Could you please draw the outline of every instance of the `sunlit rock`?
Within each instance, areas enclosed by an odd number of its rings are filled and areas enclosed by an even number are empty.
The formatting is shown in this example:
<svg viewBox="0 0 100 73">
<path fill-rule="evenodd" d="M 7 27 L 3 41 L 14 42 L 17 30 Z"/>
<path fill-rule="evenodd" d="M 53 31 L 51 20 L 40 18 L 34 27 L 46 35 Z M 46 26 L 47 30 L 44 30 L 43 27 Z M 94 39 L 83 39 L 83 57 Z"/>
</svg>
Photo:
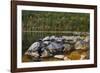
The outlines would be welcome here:
<svg viewBox="0 0 100 73">
<path fill-rule="evenodd" d="M 72 59 L 69 59 L 66 55 L 64 58 L 65 61 L 70 60 Z"/>
<path fill-rule="evenodd" d="M 50 38 L 51 37 L 47 36 L 41 40 L 44 40 L 42 41 L 50 40 Z"/>
<path fill-rule="evenodd" d="M 53 57 L 60 59 L 64 59 L 64 55 L 56 55 Z"/>
</svg>

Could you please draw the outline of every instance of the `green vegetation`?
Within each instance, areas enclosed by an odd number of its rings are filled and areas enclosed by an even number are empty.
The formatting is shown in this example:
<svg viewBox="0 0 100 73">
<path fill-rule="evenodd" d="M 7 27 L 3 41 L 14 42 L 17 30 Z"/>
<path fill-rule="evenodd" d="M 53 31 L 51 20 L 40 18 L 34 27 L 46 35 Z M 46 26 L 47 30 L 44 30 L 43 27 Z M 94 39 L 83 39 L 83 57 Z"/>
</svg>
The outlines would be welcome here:
<svg viewBox="0 0 100 73">
<path fill-rule="evenodd" d="M 42 12 L 38 11 L 40 12 L 36 11 L 22 11 L 22 16 L 23 26 L 23 30 L 28 31 L 38 31 L 36 30 L 45 31 L 51 31 L 49 30 L 58 31 L 80 31 L 84 32 L 82 31 L 86 32 L 89 31 L 89 14 L 85 13 L 68 13 L 64 12 L 66 13 L 62 12 L 64 13 L 60 12 L 44 12 L 40 11 Z"/>
</svg>

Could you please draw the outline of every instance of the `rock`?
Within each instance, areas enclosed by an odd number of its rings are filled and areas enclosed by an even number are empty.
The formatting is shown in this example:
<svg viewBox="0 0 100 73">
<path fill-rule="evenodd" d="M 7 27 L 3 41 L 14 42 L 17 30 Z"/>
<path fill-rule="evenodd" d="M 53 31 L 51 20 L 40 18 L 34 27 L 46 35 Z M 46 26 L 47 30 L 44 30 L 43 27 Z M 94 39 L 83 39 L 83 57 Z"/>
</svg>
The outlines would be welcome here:
<svg viewBox="0 0 100 73">
<path fill-rule="evenodd" d="M 50 38 L 51 37 L 47 36 L 41 40 L 44 40 L 42 41 L 50 40 Z"/>
<path fill-rule="evenodd" d="M 56 38 L 56 36 L 52 35 L 50 38 L 50 40 L 55 40 Z"/>
<path fill-rule="evenodd" d="M 72 60 L 70 59 L 69 59 L 66 55 L 64 58 L 64 61 L 68 60 Z"/>
<path fill-rule="evenodd" d="M 42 58 L 47 57 L 49 57 L 53 55 L 51 54 L 46 50 L 44 50 L 41 56 Z"/>
<path fill-rule="evenodd" d="M 84 60 L 86 56 L 87 55 L 81 55 L 81 56 L 80 60 Z"/>
<path fill-rule="evenodd" d="M 39 56 L 38 52 L 32 52 L 30 55 L 33 57 L 38 57 Z"/>
<path fill-rule="evenodd" d="M 77 49 L 77 50 L 82 48 L 82 43 L 81 45 L 80 41 L 77 41 L 75 44 L 75 49 Z"/>
<path fill-rule="evenodd" d="M 37 48 L 41 45 L 40 44 L 39 42 L 36 42 L 32 43 L 32 44 L 28 49 L 27 51 L 35 51 L 39 49 Z"/>
<path fill-rule="evenodd" d="M 82 40 L 78 41 L 77 41 L 75 45 L 75 49 L 77 50 L 80 49 L 85 50 L 89 48 L 89 44 L 86 42 Z"/>
<path fill-rule="evenodd" d="M 87 42 L 89 42 L 89 36 L 85 37 L 84 41 Z"/>
<path fill-rule="evenodd" d="M 87 47 L 89 46 L 85 45 L 80 48 L 83 50 L 87 50 L 89 48 Z"/>
<path fill-rule="evenodd" d="M 56 53 L 59 52 L 57 51 L 62 52 L 64 48 L 64 45 L 60 43 L 52 42 L 47 46 L 47 49 L 52 53 Z"/>
<path fill-rule="evenodd" d="M 60 59 L 64 59 L 64 55 L 56 55 L 53 57 Z"/>
<path fill-rule="evenodd" d="M 63 51 L 66 52 L 71 50 L 71 45 L 69 44 L 65 44 L 64 47 L 65 47 Z"/>
<path fill-rule="evenodd" d="M 45 50 L 44 50 L 41 56 L 42 57 L 48 57 L 48 52 Z"/>
</svg>

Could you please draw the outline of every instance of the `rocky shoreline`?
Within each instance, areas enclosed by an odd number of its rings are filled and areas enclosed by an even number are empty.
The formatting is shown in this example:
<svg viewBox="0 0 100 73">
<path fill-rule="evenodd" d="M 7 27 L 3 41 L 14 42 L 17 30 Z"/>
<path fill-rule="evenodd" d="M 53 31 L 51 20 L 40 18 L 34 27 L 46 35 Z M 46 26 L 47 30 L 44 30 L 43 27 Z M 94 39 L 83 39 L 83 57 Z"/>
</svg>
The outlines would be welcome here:
<svg viewBox="0 0 100 73">
<path fill-rule="evenodd" d="M 46 37 L 42 39 L 42 42 L 43 41 L 41 46 L 43 47 L 40 47 L 39 45 L 40 42 L 41 44 L 41 40 L 39 43 L 38 42 L 32 44 L 30 47 L 25 53 L 22 58 L 22 62 L 33 62 L 48 61 L 58 61 L 62 60 L 62 61 L 64 60 L 65 61 L 69 60 L 67 61 L 72 60 L 82 60 L 89 59 L 89 36 L 82 37 L 78 36 L 77 37 L 71 36 L 70 37 L 68 36 L 59 37 L 51 36 L 51 40 L 50 37 Z M 40 50 L 38 50 L 39 46 L 40 48 Z"/>
</svg>

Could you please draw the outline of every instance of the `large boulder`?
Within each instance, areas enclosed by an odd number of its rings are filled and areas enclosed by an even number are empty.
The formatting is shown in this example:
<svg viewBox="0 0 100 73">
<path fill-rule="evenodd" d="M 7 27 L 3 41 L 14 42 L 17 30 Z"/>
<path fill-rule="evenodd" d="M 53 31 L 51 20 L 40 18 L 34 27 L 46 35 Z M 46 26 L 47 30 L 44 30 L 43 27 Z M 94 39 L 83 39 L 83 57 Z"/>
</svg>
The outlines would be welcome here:
<svg viewBox="0 0 100 73">
<path fill-rule="evenodd" d="M 32 44 L 25 53 L 25 55 L 31 55 L 32 52 L 36 52 L 38 49 L 40 45 L 40 43 L 39 42 L 36 42 L 32 43 Z"/>
<path fill-rule="evenodd" d="M 63 51 L 64 47 L 64 45 L 60 43 L 52 42 L 46 47 L 50 50 L 51 54 L 52 53 L 60 51 Z"/>
</svg>

